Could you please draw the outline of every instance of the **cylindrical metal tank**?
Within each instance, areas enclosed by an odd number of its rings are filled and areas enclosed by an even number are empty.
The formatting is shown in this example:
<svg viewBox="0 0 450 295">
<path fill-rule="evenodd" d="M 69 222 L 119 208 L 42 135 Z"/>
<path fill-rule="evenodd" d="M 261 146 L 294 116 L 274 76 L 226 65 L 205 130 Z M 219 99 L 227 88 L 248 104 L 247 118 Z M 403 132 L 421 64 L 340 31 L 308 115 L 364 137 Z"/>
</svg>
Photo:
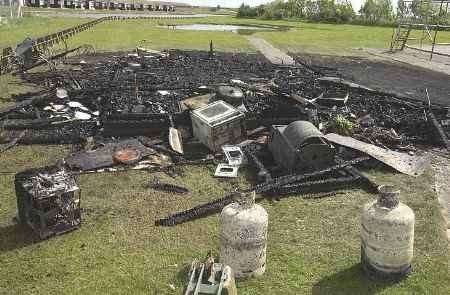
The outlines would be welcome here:
<svg viewBox="0 0 450 295">
<path fill-rule="evenodd" d="M 210 102 L 214 102 L 220 100 L 222 100 L 226 102 L 235 107 L 240 106 L 243 102 L 244 94 L 240 88 L 228 86 L 219 86 L 217 89 L 215 96 L 211 98 Z"/>
<path fill-rule="evenodd" d="M 413 210 L 406 205 L 400 202 L 398 198 L 400 192 L 393 186 L 380 186 L 378 200 L 366 204 L 363 209 L 361 223 L 361 262 L 364 271 L 369 278 L 377 280 L 391 281 L 395 281 L 399 280 L 411 272 L 411 264 L 413 257 L 414 227 L 415 217 Z"/>
<path fill-rule="evenodd" d="M 220 261 L 224 264 L 229 265 L 232 269 L 236 278 L 241 278 L 259 276 L 265 272 L 266 266 L 266 255 L 268 215 L 265 209 L 261 206 L 254 203 L 255 197 L 254 192 L 249 195 L 242 196 L 240 200 L 225 207 L 222 211 L 220 217 L 220 230 L 219 234 L 220 240 Z"/>
</svg>

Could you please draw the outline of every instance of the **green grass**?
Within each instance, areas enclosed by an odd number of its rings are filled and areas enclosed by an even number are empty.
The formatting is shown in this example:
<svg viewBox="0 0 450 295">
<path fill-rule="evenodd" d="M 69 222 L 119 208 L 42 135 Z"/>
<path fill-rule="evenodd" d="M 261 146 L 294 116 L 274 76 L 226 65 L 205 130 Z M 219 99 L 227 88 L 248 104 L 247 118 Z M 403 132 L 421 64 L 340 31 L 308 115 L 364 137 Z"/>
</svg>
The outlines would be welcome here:
<svg viewBox="0 0 450 295">
<path fill-rule="evenodd" d="M 0 155 L 0 294 L 180 294 L 186 282 L 186 266 L 195 258 L 203 258 L 210 249 L 218 255 L 218 215 L 170 228 L 154 227 L 154 220 L 167 214 L 219 197 L 236 186 L 246 187 L 252 174 L 241 169 L 238 181 L 224 181 L 213 178 L 214 166 L 183 168 L 185 175 L 174 179 L 162 174 L 157 175 L 164 180 L 188 187 L 192 193 L 186 197 L 148 190 L 143 187 L 153 176 L 145 172 L 84 175 L 77 180 L 82 190 L 83 224 L 79 230 L 41 242 L 37 241 L 28 229 L 16 226 L 11 218 L 17 213 L 13 183 L 14 173 L 29 168 L 50 164 L 72 151 L 72 146 L 36 146 L 19 146 Z M 309 201 L 296 196 L 276 202 L 265 201 L 261 203 L 269 212 L 269 231 L 267 273 L 261 278 L 238 282 L 239 294 L 449 294 L 448 247 L 435 193 L 432 189 L 433 175 L 429 172 L 418 178 L 382 171 L 374 170 L 367 173 L 379 184 L 394 184 L 401 188 L 403 201 L 414 209 L 416 215 L 414 271 L 411 276 L 397 284 L 377 284 L 365 279 L 360 270 L 359 216 L 362 205 L 375 197 L 360 189 L 343 190 L 337 196 Z M 172 31 L 154 28 L 155 21 L 137 20 L 101 24 L 92 31 L 82 33 L 71 41 L 71 45 L 90 43 L 98 50 L 110 51 L 134 48 L 140 39 L 151 40 L 151 48 L 168 48 L 207 49 L 209 40 L 213 39 L 216 47 L 222 50 L 244 51 L 252 50 L 242 36 L 229 33 Z M 316 48 L 323 50 L 347 50 L 352 47 L 349 40 L 340 41 L 338 36 L 350 35 L 350 28 L 336 29 L 334 37 L 329 31 L 329 26 L 281 21 L 268 24 L 293 25 L 296 31 L 283 33 L 258 33 L 284 49 L 297 50 Z M 0 76 L 0 106 L 11 102 L 8 98 L 11 94 L 33 90 L 29 84 L 25 88 L 16 77 Z M 55 27 L 74 25 L 75 20 L 25 18 L 18 28 L 20 33 L 26 32 L 40 21 L 49 27 L 45 28 L 37 27 L 43 34 L 56 31 Z M 351 26 L 361 34 L 353 39 L 354 44 L 382 44 L 385 40 L 379 36 L 385 28 L 373 28 L 373 40 L 364 40 L 363 32 L 368 32 L 372 28 Z M 181 22 L 194 22 L 262 24 L 266 22 L 228 18 L 212 18 L 199 20 L 185 20 Z M 21 41 L 24 36 L 10 30 L 8 35 L 0 28 L 0 39 L 2 43 Z M 309 45 L 304 47 L 300 31 L 310 36 Z M 332 38 L 326 43 L 323 37 L 316 37 L 321 29 Z M 176 291 L 171 290 L 170 284 L 175 285 Z"/>
<path fill-rule="evenodd" d="M 14 48 L 16 44 L 22 41 L 27 37 L 41 37 L 65 29 L 90 21 L 86 19 L 74 18 L 58 18 L 36 17 L 26 17 L 15 21 L 14 21 L 6 25 L 0 25 L 0 48 L 11 46 Z"/>
<path fill-rule="evenodd" d="M 229 32 L 213 32 L 209 31 L 200 33 L 196 31 L 173 30 L 165 28 L 158 28 L 159 21 L 153 20 L 128 20 L 130 21 L 108 22 L 102 23 L 95 27 L 95 31 L 82 33 L 73 38 L 71 42 L 75 45 L 82 44 L 94 44 L 95 49 L 102 51 L 123 50 L 136 48 L 139 41 L 144 39 L 147 40 L 145 47 L 156 49 L 167 49 L 171 48 L 190 49 L 209 50 L 209 41 L 213 40 L 215 49 L 222 51 L 251 51 L 252 49 L 245 38 L 236 34 Z"/>
<path fill-rule="evenodd" d="M 11 220 L 16 211 L 12 175 L 1 175 L 0 182 L 2 191 L 0 215 L 0 261 L 2 268 L 0 279 L 0 294 L 116 294 L 174 294 L 168 284 L 176 285 L 178 295 L 186 282 L 185 269 L 192 259 L 204 257 L 209 249 L 218 255 L 218 215 L 170 228 L 154 227 L 154 219 L 223 195 L 237 184 L 221 181 L 212 177 L 215 166 L 202 167 L 190 167 L 183 169 L 185 176 L 174 179 L 159 174 L 164 180 L 186 186 L 191 190 L 190 196 L 179 196 L 147 190 L 143 186 L 153 177 L 145 172 L 134 172 L 104 175 L 100 174 L 79 177 L 78 182 L 82 189 L 83 225 L 78 231 L 37 243 L 28 230 L 16 226 Z M 432 174 L 428 173 L 417 179 L 402 175 L 373 171 L 369 174 L 380 183 L 399 185 L 402 190 L 402 200 L 414 209 L 416 217 L 414 272 L 406 280 L 394 285 L 372 283 L 361 274 L 359 262 L 359 218 L 362 205 L 374 197 L 359 189 L 342 191 L 338 196 L 317 200 L 308 200 L 293 196 L 278 202 L 262 202 L 269 214 L 269 231 L 267 271 L 263 278 L 238 282 L 239 294 L 332 294 L 448 294 L 448 258 L 442 220 L 438 212 L 436 197 L 431 188 Z M 1 171 L 18 171 L 26 168 L 50 163 L 69 152 L 71 148 L 58 146 L 48 147 L 33 146 L 17 148 L 2 155 Z M 241 175 L 238 184 L 244 187 L 248 181 Z"/>
<path fill-rule="evenodd" d="M 208 49 L 209 41 L 213 40 L 217 50 L 226 51 L 254 51 L 244 36 L 228 32 L 169 30 L 165 28 L 158 28 L 158 24 L 182 24 L 201 23 L 224 24 L 263 25 L 288 26 L 291 30 L 284 32 L 259 32 L 254 35 L 263 38 L 285 51 L 292 52 L 304 52 L 330 54 L 338 54 L 357 55 L 362 53 L 352 49 L 365 47 L 380 48 L 389 48 L 393 28 L 350 25 L 318 24 L 295 21 L 268 21 L 252 19 L 241 19 L 233 17 L 214 16 L 206 18 L 175 20 L 133 20 L 106 22 L 98 25 L 91 30 L 83 32 L 70 40 L 69 44 L 73 46 L 90 43 L 99 51 L 122 50 L 135 48 L 139 40 L 145 39 L 149 41 L 148 45 L 155 49 L 177 48 L 186 49 Z M 0 28 L 0 48 L 13 45 L 23 40 L 25 36 L 32 36 L 37 37 L 88 21 L 87 19 L 69 18 L 26 17 L 16 24 Z M 450 32 L 440 32 L 438 42 L 450 42 Z M 418 36 L 419 31 L 412 34 Z"/>
</svg>

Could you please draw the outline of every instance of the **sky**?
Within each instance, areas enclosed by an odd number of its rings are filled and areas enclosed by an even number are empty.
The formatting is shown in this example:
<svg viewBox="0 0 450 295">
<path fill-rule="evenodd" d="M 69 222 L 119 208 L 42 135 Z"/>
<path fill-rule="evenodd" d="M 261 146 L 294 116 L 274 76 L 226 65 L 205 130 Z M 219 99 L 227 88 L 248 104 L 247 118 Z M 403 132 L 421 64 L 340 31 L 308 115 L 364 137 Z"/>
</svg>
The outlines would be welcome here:
<svg viewBox="0 0 450 295">
<path fill-rule="evenodd" d="M 215 6 L 220 5 L 224 7 L 238 7 L 243 3 L 253 6 L 270 2 L 272 2 L 272 0 L 178 0 L 174 2 L 180 2 L 187 3 L 192 5 L 201 6 Z M 358 11 L 362 4 L 364 0 L 349 0 L 352 2 L 353 8 L 357 11 Z"/>
</svg>

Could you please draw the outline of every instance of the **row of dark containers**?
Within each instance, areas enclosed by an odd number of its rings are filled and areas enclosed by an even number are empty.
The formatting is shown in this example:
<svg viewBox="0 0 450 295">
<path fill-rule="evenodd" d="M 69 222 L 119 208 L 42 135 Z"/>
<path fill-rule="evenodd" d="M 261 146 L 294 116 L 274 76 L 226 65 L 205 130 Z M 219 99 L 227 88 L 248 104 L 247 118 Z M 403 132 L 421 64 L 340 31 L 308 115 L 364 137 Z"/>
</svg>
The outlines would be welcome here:
<svg viewBox="0 0 450 295">
<path fill-rule="evenodd" d="M 138 10 L 145 11 L 143 10 L 154 11 L 175 11 L 175 5 L 159 4 L 130 3 L 118 2 L 108 2 L 90 1 L 56 0 L 28 0 L 26 4 L 31 7 L 39 7 L 62 8 L 68 8 L 101 9 L 106 9 L 113 10 L 117 9 L 122 10 Z"/>
</svg>

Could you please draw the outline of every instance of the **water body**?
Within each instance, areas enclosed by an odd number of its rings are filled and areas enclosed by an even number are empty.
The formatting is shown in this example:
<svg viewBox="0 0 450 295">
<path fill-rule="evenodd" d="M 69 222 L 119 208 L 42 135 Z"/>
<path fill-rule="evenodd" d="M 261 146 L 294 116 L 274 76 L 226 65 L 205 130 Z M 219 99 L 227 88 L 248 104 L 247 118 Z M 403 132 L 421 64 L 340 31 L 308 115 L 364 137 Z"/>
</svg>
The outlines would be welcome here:
<svg viewBox="0 0 450 295">
<path fill-rule="evenodd" d="M 162 27 L 167 27 L 171 29 L 189 30 L 208 31 L 218 31 L 231 32 L 239 34 L 247 35 L 252 34 L 256 32 L 267 31 L 278 31 L 283 29 L 279 27 L 265 26 L 254 26 L 234 25 L 230 25 L 208 24 L 188 24 L 186 25 L 177 25 L 159 26 Z"/>
</svg>

